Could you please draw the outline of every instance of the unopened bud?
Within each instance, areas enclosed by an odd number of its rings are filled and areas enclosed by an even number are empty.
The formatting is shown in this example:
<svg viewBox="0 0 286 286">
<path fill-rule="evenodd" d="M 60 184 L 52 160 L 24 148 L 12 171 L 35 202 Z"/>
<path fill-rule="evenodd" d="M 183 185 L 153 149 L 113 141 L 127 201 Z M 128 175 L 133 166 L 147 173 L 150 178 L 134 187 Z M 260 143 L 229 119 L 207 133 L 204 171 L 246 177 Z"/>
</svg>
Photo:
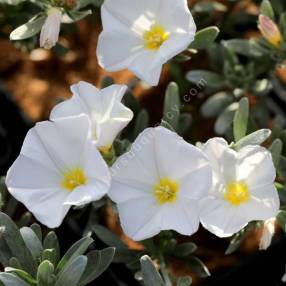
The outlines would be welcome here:
<svg viewBox="0 0 286 286">
<path fill-rule="evenodd" d="M 258 27 L 262 34 L 265 39 L 274 46 L 277 47 L 281 44 L 282 40 L 282 36 L 280 31 L 278 27 L 270 18 L 266 16 L 261 14 L 260 16 L 259 14 L 259 23 Z"/>
<path fill-rule="evenodd" d="M 55 46 L 57 42 L 59 37 L 62 14 L 61 9 L 52 7 L 48 11 L 48 16 L 46 19 L 41 31 L 40 40 L 40 46 L 46 49 L 50 49 Z"/>
</svg>

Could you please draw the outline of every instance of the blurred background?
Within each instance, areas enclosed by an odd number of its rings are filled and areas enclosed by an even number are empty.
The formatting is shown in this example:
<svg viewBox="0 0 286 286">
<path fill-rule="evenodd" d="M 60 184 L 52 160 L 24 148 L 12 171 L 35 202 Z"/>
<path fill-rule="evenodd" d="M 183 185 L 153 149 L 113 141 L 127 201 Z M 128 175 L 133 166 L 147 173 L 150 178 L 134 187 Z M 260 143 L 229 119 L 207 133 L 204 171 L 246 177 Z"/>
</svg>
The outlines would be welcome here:
<svg viewBox="0 0 286 286">
<path fill-rule="evenodd" d="M 241 87 L 237 82 L 225 87 L 215 87 L 207 85 L 203 88 L 198 88 L 193 81 L 186 79 L 186 74 L 193 70 L 209 70 L 219 73 L 226 56 L 221 53 L 221 40 L 238 39 L 257 39 L 261 36 L 257 28 L 260 1 L 244 0 L 224 0 L 218 1 L 203 0 L 188 2 L 199 29 L 215 24 L 220 30 L 218 42 L 207 49 L 199 51 L 183 61 L 175 61 L 165 66 L 159 86 L 155 88 L 150 88 L 134 78 L 133 74 L 127 71 L 108 73 L 99 67 L 96 56 L 97 39 L 101 30 L 100 9 L 100 1 L 91 7 L 93 14 L 72 25 L 63 25 L 59 43 L 53 50 L 39 49 L 38 36 L 22 41 L 9 42 L 9 35 L 12 30 L 30 19 L 34 6 L 28 3 L 21 5 L 13 6 L 0 3 L 0 175 L 4 177 L 9 167 L 18 155 L 27 131 L 38 121 L 47 120 L 52 107 L 62 100 L 71 96 L 69 86 L 81 80 L 91 82 L 100 88 L 107 79 L 119 83 L 127 83 L 138 101 L 139 107 L 148 113 L 148 125 L 152 126 L 159 122 L 163 115 L 164 96 L 167 85 L 173 80 L 178 83 L 182 97 L 195 88 L 197 92 L 192 95 L 190 101 L 182 108 L 191 120 L 191 125 L 186 128 L 183 136 L 192 142 L 203 141 L 219 133 L 228 137 L 227 128 L 218 127 L 217 119 L 223 111 L 222 106 L 211 117 L 204 114 L 207 107 L 202 108 L 209 97 L 218 92 L 233 93 L 235 98 L 222 104 L 225 109 L 228 104 L 239 99 L 238 92 L 248 97 L 256 113 L 260 127 L 275 127 L 278 134 L 285 124 L 286 103 L 286 69 L 282 66 L 272 70 L 271 76 L 275 75 L 276 89 L 267 90 L 267 83 L 263 90 L 268 98 L 262 98 L 251 90 L 254 82 L 272 78 L 263 71 L 250 80 L 250 85 Z M 286 241 L 281 230 L 278 230 L 272 247 L 266 251 L 259 252 L 258 247 L 262 228 L 252 228 L 247 234 L 238 251 L 230 255 L 224 255 L 230 240 L 219 239 L 202 229 L 191 238 L 198 246 L 196 254 L 207 266 L 212 276 L 205 279 L 200 278 L 179 261 L 174 260 L 170 266 L 173 272 L 179 275 L 191 274 L 194 279 L 194 285 L 259 285 L 282 285 L 281 278 L 285 272 L 286 256 Z M 111 268 L 92 285 L 137 285 L 132 273 L 122 264 L 113 264 Z M 65 250 L 81 235 L 80 227 L 87 221 L 84 215 L 77 220 L 77 224 L 67 221 L 57 232 Z M 251 59 L 240 54 L 237 58 L 240 66 L 244 69 L 239 77 L 246 78 Z M 108 212 L 103 215 L 103 221 L 118 234 L 122 235 L 112 216 Z M 10 203 L 10 214 L 18 220 L 25 211 L 23 206 L 15 206 L 15 202 Z M 277 14 L 285 11 L 286 0 L 271 0 Z M 141 247 L 128 240 L 125 240 L 131 248 Z M 261 101 L 266 102 L 267 111 L 260 108 Z M 257 66 L 262 59 L 254 61 Z M 104 246 L 99 240 L 97 246 Z M 231 121 L 229 116 L 225 124 Z"/>
</svg>

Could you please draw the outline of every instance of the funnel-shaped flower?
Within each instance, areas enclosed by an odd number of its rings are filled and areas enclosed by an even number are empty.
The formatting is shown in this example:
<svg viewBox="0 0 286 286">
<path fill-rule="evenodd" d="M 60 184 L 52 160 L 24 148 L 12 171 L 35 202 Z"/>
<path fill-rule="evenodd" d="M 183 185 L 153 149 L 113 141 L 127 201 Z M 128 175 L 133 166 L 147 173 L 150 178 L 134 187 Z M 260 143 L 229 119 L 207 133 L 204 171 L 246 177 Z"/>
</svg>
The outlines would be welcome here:
<svg viewBox="0 0 286 286">
<path fill-rule="evenodd" d="M 190 235 L 197 231 L 199 224 L 199 200 L 206 195 L 211 184 L 211 170 L 208 161 L 200 150 L 194 146 L 186 142 L 175 133 L 161 127 L 147 129 L 140 134 L 133 144 L 130 151 L 120 157 L 112 167 L 112 185 L 109 194 L 112 200 L 118 204 L 118 208 L 121 224 L 125 233 L 135 240 L 141 240 L 152 237 L 157 234 L 162 230 L 168 230 L 172 229 L 184 235 Z"/>
<path fill-rule="evenodd" d="M 95 86 L 85 82 L 80 82 L 71 87 L 73 94 L 72 98 L 55 106 L 51 113 L 50 118 L 53 119 L 82 114 L 88 115 L 92 124 L 92 132 L 93 139 L 99 149 L 106 150 L 110 148 L 114 140 L 119 133 L 133 118 L 133 112 L 122 104 L 121 101 L 128 87 L 124 85 L 113 85 L 99 91 Z"/>
<path fill-rule="evenodd" d="M 97 149 L 92 140 L 91 135 L 90 121 L 86 115 L 59 119 L 52 122 L 47 121 L 39 123 L 29 131 L 24 142 L 20 155 L 9 170 L 6 179 L 6 183 L 9 191 L 14 197 L 25 205 L 35 216 L 40 222 L 51 228 L 58 227 L 72 205 L 80 206 L 99 199 L 107 193 L 110 183 L 110 173 L 106 164 Z"/>
<path fill-rule="evenodd" d="M 203 148 L 204 153 L 208 158 L 213 170 L 213 184 L 208 196 L 201 201 L 201 221 L 204 227 L 219 237 L 225 237 L 233 235 L 247 225 L 248 222 L 258 220 L 266 220 L 276 216 L 278 212 L 280 203 L 277 191 L 274 184 L 276 173 L 270 152 L 265 148 L 258 146 L 246 146 L 237 152 L 231 149 L 223 138 L 213 138 L 206 143 Z"/>
<path fill-rule="evenodd" d="M 187 0 L 106 0 L 102 6 L 101 10 L 103 25 L 103 31 L 100 35 L 97 50 L 98 59 L 101 66 L 109 71 L 117 71 L 127 68 L 132 71 L 142 80 L 151 85 L 157 85 L 159 80 L 163 64 L 186 49 L 193 40 L 196 30 L 196 26 L 188 7 Z"/>
</svg>

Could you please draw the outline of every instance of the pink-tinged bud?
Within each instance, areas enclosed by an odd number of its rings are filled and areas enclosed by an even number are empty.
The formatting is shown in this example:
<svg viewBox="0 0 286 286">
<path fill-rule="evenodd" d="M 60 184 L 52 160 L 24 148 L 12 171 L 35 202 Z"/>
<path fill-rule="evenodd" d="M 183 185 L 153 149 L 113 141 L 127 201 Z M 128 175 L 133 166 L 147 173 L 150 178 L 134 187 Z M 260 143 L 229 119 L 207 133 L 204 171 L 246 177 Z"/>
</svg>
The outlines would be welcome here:
<svg viewBox="0 0 286 286">
<path fill-rule="evenodd" d="M 41 31 L 40 38 L 40 46 L 46 49 L 50 49 L 55 46 L 58 41 L 60 30 L 62 15 L 61 9 L 57 8 L 50 8 L 48 11 L 48 16 L 46 19 Z"/>
<path fill-rule="evenodd" d="M 265 250 L 270 246 L 273 236 L 275 232 L 275 226 L 276 218 L 270 218 L 264 222 L 262 234 L 260 241 L 259 249 L 261 250 Z"/>
<path fill-rule="evenodd" d="M 265 39 L 274 46 L 277 47 L 281 44 L 282 40 L 282 36 L 280 31 L 278 27 L 270 18 L 266 16 L 261 14 L 260 16 L 259 14 L 259 23 L 258 27 L 262 34 Z"/>
</svg>

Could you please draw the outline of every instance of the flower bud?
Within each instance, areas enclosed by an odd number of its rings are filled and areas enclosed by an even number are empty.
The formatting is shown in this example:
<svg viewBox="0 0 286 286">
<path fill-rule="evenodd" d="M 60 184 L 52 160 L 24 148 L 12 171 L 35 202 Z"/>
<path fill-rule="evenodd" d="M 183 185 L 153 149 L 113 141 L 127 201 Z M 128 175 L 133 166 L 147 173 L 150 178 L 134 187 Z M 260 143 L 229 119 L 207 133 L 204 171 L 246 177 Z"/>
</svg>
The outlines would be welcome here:
<svg viewBox="0 0 286 286">
<path fill-rule="evenodd" d="M 260 241 L 259 249 L 261 250 L 265 250 L 270 246 L 272 239 L 273 236 L 275 232 L 275 226 L 276 218 L 270 218 L 264 222 L 262 234 Z"/>
<path fill-rule="evenodd" d="M 262 34 L 265 39 L 274 46 L 277 47 L 281 44 L 282 40 L 282 36 L 280 31 L 278 27 L 270 18 L 266 16 L 261 14 L 260 16 L 259 14 L 259 23 L 258 27 Z"/>
<path fill-rule="evenodd" d="M 57 42 L 59 37 L 62 14 L 61 10 L 58 8 L 53 7 L 48 10 L 48 16 L 46 19 L 41 31 L 40 38 L 40 46 L 46 49 L 50 49 L 55 46 Z"/>
</svg>

